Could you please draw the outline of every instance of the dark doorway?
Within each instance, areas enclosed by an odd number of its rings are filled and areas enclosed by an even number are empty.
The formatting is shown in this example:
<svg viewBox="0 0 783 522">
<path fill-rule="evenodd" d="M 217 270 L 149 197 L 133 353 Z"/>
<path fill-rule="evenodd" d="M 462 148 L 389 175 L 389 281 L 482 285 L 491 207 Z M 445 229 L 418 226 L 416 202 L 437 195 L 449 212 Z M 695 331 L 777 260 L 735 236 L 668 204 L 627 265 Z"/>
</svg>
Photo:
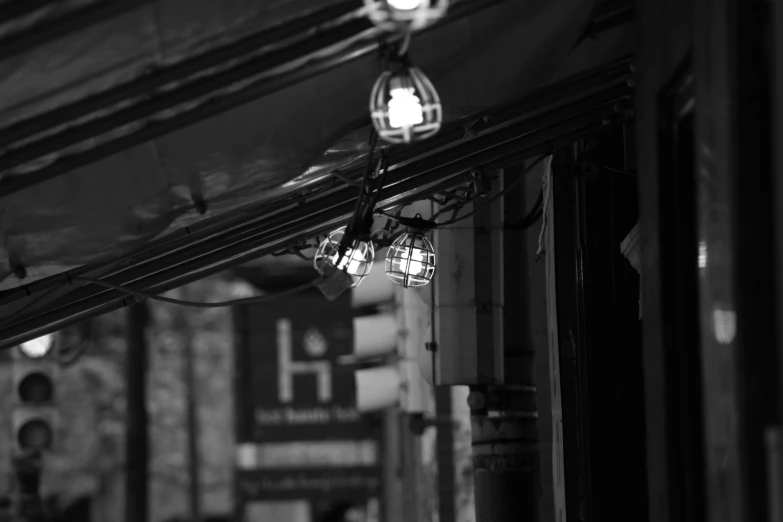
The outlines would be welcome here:
<svg viewBox="0 0 783 522">
<path fill-rule="evenodd" d="M 670 86 L 662 91 L 659 101 L 659 176 L 660 196 L 661 302 L 666 304 L 662 309 L 666 409 L 667 415 L 668 477 L 670 508 L 675 520 L 705 521 L 702 377 L 698 277 L 707 262 L 705 249 L 700 249 L 697 235 L 695 177 L 695 134 L 693 78 L 687 62 L 680 69 Z"/>
</svg>

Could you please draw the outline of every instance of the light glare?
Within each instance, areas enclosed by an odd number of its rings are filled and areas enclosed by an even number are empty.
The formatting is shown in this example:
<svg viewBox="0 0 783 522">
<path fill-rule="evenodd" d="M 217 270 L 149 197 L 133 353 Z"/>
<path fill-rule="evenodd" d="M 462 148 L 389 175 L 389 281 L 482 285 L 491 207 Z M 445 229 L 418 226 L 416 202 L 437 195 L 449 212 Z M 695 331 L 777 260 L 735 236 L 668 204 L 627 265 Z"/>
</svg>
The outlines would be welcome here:
<svg viewBox="0 0 783 522">
<path fill-rule="evenodd" d="M 389 102 L 389 123 L 392 128 L 396 128 L 409 127 L 423 123 L 423 111 L 420 100 L 414 93 L 414 89 L 410 88 L 395 88 L 390 91 L 391 98 Z"/>
<path fill-rule="evenodd" d="M 411 10 L 419 8 L 421 6 L 422 0 L 388 0 L 389 6 L 395 9 L 402 10 Z"/>
<path fill-rule="evenodd" d="M 346 248 L 344 255 L 340 258 L 340 244 L 345 233 L 345 227 L 331 233 L 320 245 L 313 259 L 315 269 L 323 275 L 327 264 L 350 275 L 353 282 L 352 286 L 357 286 L 369 273 L 373 265 L 375 252 L 371 241 L 354 240 L 351 247 Z"/>
<path fill-rule="evenodd" d="M 47 334 L 23 343 L 19 347 L 20 351 L 26 356 L 32 358 L 40 358 L 46 356 L 51 350 L 53 344 L 54 338 L 52 334 Z"/>
<path fill-rule="evenodd" d="M 397 270 L 411 275 L 418 276 L 423 275 L 425 267 L 423 263 L 425 260 L 423 252 L 417 248 L 412 250 L 408 248 L 402 247 L 399 252 L 400 258 L 395 260 L 398 264 Z"/>
<path fill-rule="evenodd" d="M 701 241 L 699 244 L 698 263 L 699 268 L 706 268 L 707 264 L 707 245 L 705 241 Z"/>
<path fill-rule="evenodd" d="M 330 261 L 333 265 L 336 264 L 337 268 L 341 270 L 346 270 L 347 273 L 351 275 L 358 275 L 363 264 L 369 260 L 365 257 L 361 251 L 348 248 L 343 257 L 338 264 L 339 251 L 335 250 L 329 257 Z"/>
</svg>

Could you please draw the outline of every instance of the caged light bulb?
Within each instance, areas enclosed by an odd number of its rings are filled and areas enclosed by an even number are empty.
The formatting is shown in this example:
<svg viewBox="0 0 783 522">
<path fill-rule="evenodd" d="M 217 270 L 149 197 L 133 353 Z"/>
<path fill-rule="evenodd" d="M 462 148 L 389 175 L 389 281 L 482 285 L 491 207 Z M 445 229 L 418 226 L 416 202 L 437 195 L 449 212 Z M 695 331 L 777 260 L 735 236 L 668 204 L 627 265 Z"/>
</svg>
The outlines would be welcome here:
<svg viewBox="0 0 783 522">
<path fill-rule="evenodd" d="M 320 245 L 314 257 L 314 267 L 320 274 L 324 274 L 327 265 L 335 267 L 339 270 L 345 271 L 352 279 L 352 287 L 358 286 L 369 273 L 373 265 L 375 252 L 371 241 L 355 240 L 353 245 L 346 249 L 344 255 L 340 259 L 339 246 L 345 234 L 345 226 L 331 233 Z"/>
<path fill-rule="evenodd" d="M 424 234 L 417 232 L 407 232 L 395 240 L 388 250 L 385 265 L 387 277 L 393 282 L 404 287 L 419 287 L 427 285 L 434 275 L 435 267 L 435 255 L 433 245 Z"/>
<path fill-rule="evenodd" d="M 416 67 L 402 67 L 393 71 L 386 71 L 380 76 L 373 89 L 370 100 L 370 111 L 374 127 L 381 138 L 390 143 L 409 143 L 423 140 L 435 135 L 439 131 L 442 121 L 442 109 L 439 97 L 433 85 L 427 77 Z"/>
</svg>

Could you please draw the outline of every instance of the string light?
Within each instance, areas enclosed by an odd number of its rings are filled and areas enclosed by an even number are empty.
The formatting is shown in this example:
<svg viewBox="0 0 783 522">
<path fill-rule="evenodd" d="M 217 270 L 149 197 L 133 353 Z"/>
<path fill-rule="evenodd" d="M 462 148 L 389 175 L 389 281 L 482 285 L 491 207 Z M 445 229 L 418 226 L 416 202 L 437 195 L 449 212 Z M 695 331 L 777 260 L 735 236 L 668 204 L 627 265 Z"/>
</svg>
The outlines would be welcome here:
<svg viewBox="0 0 783 522">
<path fill-rule="evenodd" d="M 343 227 L 331 233 L 320 245 L 314 257 L 314 267 L 321 275 L 325 274 L 327 266 L 332 266 L 348 274 L 352 280 L 352 287 L 358 286 L 370 272 L 374 261 L 375 252 L 372 242 L 357 238 L 349 242 L 342 253 L 340 245 L 345 235 L 346 228 Z"/>
<path fill-rule="evenodd" d="M 426 286 L 431 280 L 435 271 L 435 252 L 432 244 L 423 233 L 416 231 L 409 231 L 397 238 L 389 248 L 386 258 L 385 267 L 387 277 L 393 282 L 406 288 Z"/>
<path fill-rule="evenodd" d="M 392 24 L 412 30 L 418 30 L 430 25 L 445 15 L 449 5 L 449 0 L 364 0 L 369 19 L 376 24 L 382 26 Z"/>
<path fill-rule="evenodd" d="M 442 108 L 438 94 L 430 80 L 417 68 L 397 63 L 393 68 L 382 73 L 374 85 L 370 100 L 370 111 L 374 127 L 381 138 L 390 143 L 398 144 L 420 141 L 435 135 L 440 129 L 442 121 Z"/>
</svg>

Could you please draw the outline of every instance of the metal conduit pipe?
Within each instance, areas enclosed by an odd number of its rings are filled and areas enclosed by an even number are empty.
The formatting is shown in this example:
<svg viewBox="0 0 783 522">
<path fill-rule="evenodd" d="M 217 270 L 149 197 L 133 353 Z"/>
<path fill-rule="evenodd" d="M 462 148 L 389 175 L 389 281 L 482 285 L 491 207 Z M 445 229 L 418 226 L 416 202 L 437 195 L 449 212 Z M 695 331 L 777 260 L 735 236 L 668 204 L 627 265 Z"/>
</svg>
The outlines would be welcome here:
<svg viewBox="0 0 783 522">
<path fill-rule="evenodd" d="M 321 234 L 332 229 L 334 223 L 344 221 L 349 217 L 354 201 L 348 201 L 338 209 L 332 209 L 326 214 L 316 214 L 304 222 L 298 222 L 296 229 L 288 229 L 260 238 L 250 245 L 227 245 L 231 252 L 217 251 L 207 256 L 130 281 L 132 288 L 155 293 L 160 293 L 203 278 L 244 262 L 272 253 L 304 234 L 311 235 Z M 122 308 L 133 301 L 119 292 L 101 289 L 89 297 L 74 303 L 69 293 L 66 297 L 67 302 L 61 304 L 55 303 L 56 309 L 25 319 L 0 331 L 0 349 L 5 349 L 30 339 L 56 331 L 76 322 Z M 494 168 L 504 168 L 518 162 L 523 155 L 528 158 L 551 152 L 552 148 L 564 146 L 582 137 L 600 131 L 601 125 L 581 129 L 558 139 L 546 140 L 546 144 L 537 146 L 517 153 L 504 164 L 496 160 Z M 416 193 L 415 188 L 421 185 L 421 180 L 410 180 L 400 189 L 409 189 L 395 197 L 381 201 L 382 208 L 425 198 L 459 183 L 462 179 L 456 179 L 451 183 L 441 183 Z M 235 257 L 226 258 L 227 254 Z"/>
<path fill-rule="evenodd" d="M 256 238 L 251 242 L 230 244 L 207 255 L 129 281 L 120 281 L 116 278 L 107 278 L 111 283 L 130 284 L 133 288 L 158 293 L 189 283 L 243 262 L 276 251 L 288 242 L 304 234 L 313 235 L 331 230 L 335 223 L 349 218 L 354 200 L 343 200 L 342 204 L 321 212 L 305 208 L 296 209 L 296 216 L 286 215 L 284 221 L 296 223 L 294 228 L 290 226 Z M 0 349 L 9 348 L 21 342 L 61 329 L 70 324 L 121 308 L 131 301 L 118 291 L 102 289 L 76 302 L 71 302 L 71 295 L 65 296 L 69 300 L 58 308 L 36 316 L 24 319 L 0 331 Z M 422 199 L 444 188 L 436 179 L 423 180 L 415 178 L 397 183 L 396 190 L 385 189 L 380 204 L 381 209 L 412 199 Z M 527 149 L 528 158 L 552 151 L 553 146 L 565 145 L 586 132 L 594 132 L 596 127 L 559 137 L 546 139 L 544 145 L 537 145 Z M 415 189 L 427 183 L 435 185 L 419 192 Z M 468 171 L 469 166 L 456 173 Z M 460 178 L 454 180 L 454 184 L 461 182 Z"/>
<path fill-rule="evenodd" d="M 600 108 L 579 118 L 547 128 L 537 136 L 533 137 L 523 135 L 517 139 L 504 143 L 498 148 L 484 148 L 475 153 L 465 146 L 459 149 L 465 155 L 456 157 L 459 161 L 448 162 L 440 156 L 446 153 L 427 158 L 420 164 L 407 164 L 389 171 L 384 195 L 392 190 L 398 193 L 402 189 L 407 191 L 411 183 L 420 183 L 419 180 L 430 179 L 437 181 L 491 162 L 496 158 L 510 155 L 516 157 L 533 143 L 544 142 L 600 119 L 609 109 Z M 113 283 L 122 284 L 133 282 L 136 273 L 148 273 L 162 267 L 177 267 L 179 261 L 192 261 L 197 257 L 214 251 L 214 246 L 211 242 L 202 241 L 188 247 L 174 252 L 169 256 L 154 260 L 147 264 L 139 263 L 118 273 L 119 280 L 112 279 Z M 296 210 L 291 213 L 283 213 L 237 227 L 221 235 L 217 240 L 222 244 L 243 244 L 254 239 L 265 232 L 281 224 L 290 225 Z M 330 207 L 354 199 L 353 189 L 343 189 L 318 198 L 306 206 L 312 212 L 314 207 L 321 209 Z M 528 134 L 541 128 L 540 123 L 524 129 Z M 78 299 L 80 289 L 68 294 L 73 299 Z M 65 282 L 69 280 L 70 275 L 65 275 Z"/>
<path fill-rule="evenodd" d="M 549 106 L 549 111 L 532 118 L 527 117 L 510 133 L 518 136 L 526 131 L 543 127 L 560 118 L 572 116 L 590 105 L 578 100 L 574 103 L 567 104 L 558 112 L 551 111 L 551 103 L 562 102 L 566 95 L 575 92 L 590 92 L 591 88 L 597 88 L 592 80 L 601 80 L 600 86 L 605 90 L 607 81 L 617 82 L 627 71 L 627 59 L 599 70 L 595 75 L 585 74 L 583 80 L 587 83 L 560 82 L 543 91 L 540 97 L 537 92 L 528 100 L 518 105 L 519 109 L 509 108 L 494 112 L 502 116 L 493 116 L 490 121 L 491 128 L 482 129 L 482 135 L 469 142 L 476 148 L 486 148 L 492 141 L 498 141 L 491 129 L 510 125 L 507 116 L 517 114 L 528 106 L 544 110 Z M 195 224 L 176 232 L 164 240 L 155 241 L 147 248 L 111 264 L 132 264 L 136 266 L 172 251 L 211 237 L 221 236 L 236 229 L 253 225 L 256 220 L 243 213 L 226 222 L 218 223 Z M 427 148 L 416 146 L 399 150 L 391 153 L 389 157 L 392 163 L 390 170 L 401 176 L 399 169 L 420 169 L 422 165 L 441 166 L 450 159 L 464 157 L 465 151 L 464 130 L 460 127 L 455 131 L 447 131 L 449 138 L 446 143 L 441 143 L 439 139 L 429 140 Z M 64 273 L 0 293 L 0 305 L 24 298 L 67 282 L 68 278 Z M 627 87 L 619 87 L 616 92 L 606 93 L 593 99 L 595 103 L 610 103 L 617 96 L 629 95 L 630 91 Z M 449 143 L 453 146 L 460 145 L 457 156 L 448 151 L 441 151 L 418 162 L 411 161 L 416 155 L 425 154 L 430 150 L 437 150 Z M 72 270 L 69 275 L 77 276 L 103 271 L 111 265 L 106 263 Z M 349 177 L 360 176 L 362 168 L 357 168 L 343 173 Z M 269 210 L 270 205 L 278 209 L 281 203 L 269 202 L 261 210 Z M 546 93 L 552 93 L 557 97 L 549 99 Z M 609 77 L 603 75 L 611 72 Z"/>
<path fill-rule="evenodd" d="M 248 236 L 240 240 L 235 237 L 228 241 L 221 237 L 218 248 L 213 244 L 200 245 L 199 254 L 186 249 L 176 252 L 178 259 L 161 259 L 162 263 L 130 268 L 106 280 L 118 284 L 129 284 L 134 288 L 159 293 L 207 276 L 249 260 L 271 253 L 304 234 L 313 235 L 327 231 L 350 216 L 354 201 L 338 193 L 328 201 L 321 202 L 320 210 L 302 206 L 272 219 L 256 223 L 258 232 L 246 231 Z M 0 350 L 61 328 L 74 322 L 119 308 L 130 301 L 120 292 L 87 286 L 70 292 L 43 314 L 25 318 L 0 330 Z M 390 171 L 391 186 L 383 190 L 381 208 L 395 205 L 408 200 L 425 198 L 443 188 L 438 182 L 465 172 L 482 163 L 465 162 L 432 172 L 425 176 L 415 176 L 396 183 Z M 529 157 L 549 152 L 555 147 L 569 143 L 578 137 L 598 130 L 601 126 L 573 125 L 569 128 L 560 126 L 536 140 L 540 143 L 524 150 L 516 143 L 506 167 L 524 155 Z M 499 158 L 493 155 L 484 157 L 500 166 Z M 428 185 L 436 185 L 420 192 L 417 188 Z M 456 178 L 454 184 L 461 182 L 461 178 Z"/>
<path fill-rule="evenodd" d="M 148 275 L 131 282 L 132 288 L 154 293 L 160 293 L 209 276 L 236 265 L 274 252 L 304 234 L 311 235 L 321 234 L 332 229 L 333 223 L 347 220 L 354 201 L 349 201 L 337 209 L 331 209 L 327 214 L 306 212 L 311 217 L 304 222 L 300 221 L 297 228 L 283 230 L 258 239 L 251 245 L 228 245 L 234 257 L 226 258 L 227 252 L 219 251 L 184 264 Z M 76 322 L 122 308 L 133 301 L 115 290 L 92 292 L 91 296 L 74 303 L 70 294 L 66 296 L 67 302 L 60 304 L 55 303 L 56 309 L 22 320 L 0 331 L 0 350 L 12 347 L 20 343 L 61 329 Z M 528 158 L 538 156 L 600 130 L 601 126 L 585 127 L 558 139 L 549 139 L 547 143 L 517 153 L 505 164 L 496 161 L 494 168 L 503 168 L 518 162 L 523 155 Z M 400 187 L 404 192 L 396 197 L 384 199 L 381 203 L 381 208 L 424 198 L 461 182 L 455 179 L 452 183 L 441 183 L 416 193 L 415 188 L 420 185 L 420 180 L 412 180 Z"/>
</svg>

